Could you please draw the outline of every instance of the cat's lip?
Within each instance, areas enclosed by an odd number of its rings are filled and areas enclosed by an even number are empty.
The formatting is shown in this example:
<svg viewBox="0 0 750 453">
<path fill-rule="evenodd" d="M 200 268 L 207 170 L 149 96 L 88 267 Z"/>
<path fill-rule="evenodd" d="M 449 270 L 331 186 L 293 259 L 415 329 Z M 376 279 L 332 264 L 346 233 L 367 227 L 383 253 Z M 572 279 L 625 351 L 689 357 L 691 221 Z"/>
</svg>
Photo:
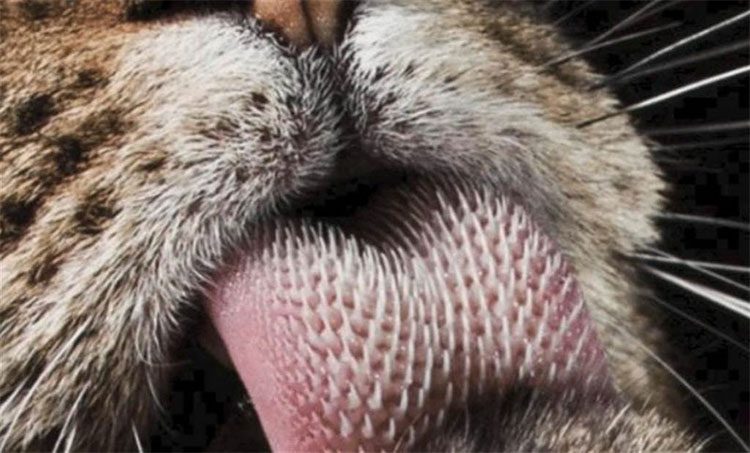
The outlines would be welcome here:
<svg viewBox="0 0 750 453">
<path fill-rule="evenodd" d="M 450 179 L 442 182 L 419 180 L 382 190 L 366 207 L 338 225 L 297 218 L 279 220 L 256 227 L 245 250 L 219 276 L 205 299 L 209 317 L 250 395 L 272 447 L 282 450 L 319 450 L 388 449 L 407 444 L 439 426 L 446 411 L 478 398 L 495 397 L 517 385 L 578 389 L 582 395 L 608 393 L 613 389 L 605 358 L 570 264 L 522 207 L 492 189 L 463 186 Z"/>
</svg>

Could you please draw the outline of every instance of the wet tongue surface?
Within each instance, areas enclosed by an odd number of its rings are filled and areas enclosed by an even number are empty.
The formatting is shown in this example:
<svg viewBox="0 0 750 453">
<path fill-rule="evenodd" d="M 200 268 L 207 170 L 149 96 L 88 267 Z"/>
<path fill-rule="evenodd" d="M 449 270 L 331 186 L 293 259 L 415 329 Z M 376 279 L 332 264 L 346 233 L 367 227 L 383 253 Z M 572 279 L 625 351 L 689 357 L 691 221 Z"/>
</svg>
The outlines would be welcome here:
<svg viewBox="0 0 750 453">
<path fill-rule="evenodd" d="M 447 412 L 475 399 L 498 396 L 515 385 L 551 388 L 576 388 L 583 393 L 605 391 L 612 386 L 603 354 L 570 265 L 521 207 L 490 191 L 454 187 L 449 184 L 418 182 L 386 191 L 346 226 L 325 225 L 299 219 L 279 221 L 256 228 L 245 254 L 240 254 L 232 267 L 223 272 L 205 302 L 210 317 L 250 395 L 272 447 L 276 450 L 389 450 L 408 445 L 441 425 Z"/>
</svg>

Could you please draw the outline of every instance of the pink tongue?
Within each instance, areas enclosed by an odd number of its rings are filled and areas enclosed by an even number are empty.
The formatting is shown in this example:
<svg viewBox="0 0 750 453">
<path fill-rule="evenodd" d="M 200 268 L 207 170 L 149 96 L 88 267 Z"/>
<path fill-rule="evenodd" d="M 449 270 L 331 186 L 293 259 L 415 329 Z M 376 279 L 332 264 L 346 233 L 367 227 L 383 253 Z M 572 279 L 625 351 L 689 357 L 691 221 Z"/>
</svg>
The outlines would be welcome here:
<svg viewBox="0 0 750 453">
<path fill-rule="evenodd" d="M 569 264 L 520 207 L 482 191 L 446 192 L 429 184 L 389 197 L 400 201 L 373 215 L 370 224 L 383 223 L 375 230 L 386 230 L 378 247 L 344 234 L 336 227 L 313 226 L 303 221 L 285 221 L 258 228 L 245 255 L 240 256 L 235 266 L 221 275 L 206 303 L 209 315 L 249 393 L 272 447 L 277 450 L 372 450 L 404 448 L 442 424 L 447 411 L 478 398 L 496 397 L 514 385 L 575 388 L 584 394 L 605 391 L 611 385 L 604 357 Z M 400 227 L 384 226 L 401 214 Z M 407 222 L 403 212 L 420 212 Z M 383 212 L 395 213 L 394 218 L 384 220 Z"/>
</svg>

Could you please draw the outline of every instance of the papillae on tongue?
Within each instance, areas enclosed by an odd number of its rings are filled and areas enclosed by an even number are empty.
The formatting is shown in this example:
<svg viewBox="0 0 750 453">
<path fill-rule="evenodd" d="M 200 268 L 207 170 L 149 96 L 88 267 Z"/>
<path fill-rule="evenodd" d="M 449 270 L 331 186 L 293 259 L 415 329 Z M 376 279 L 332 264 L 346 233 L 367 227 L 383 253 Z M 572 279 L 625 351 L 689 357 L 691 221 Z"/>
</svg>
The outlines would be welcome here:
<svg viewBox="0 0 750 453">
<path fill-rule="evenodd" d="M 206 300 L 206 308 L 258 412 L 271 446 L 278 451 L 407 449 L 417 438 L 441 426 L 447 412 L 477 398 L 496 397 L 516 384 L 597 392 L 611 388 L 605 359 L 570 265 L 521 207 L 490 191 L 444 186 L 422 182 L 386 193 L 359 225 L 359 233 L 295 218 L 258 226 L 244 254 L 238 256 L 233 266 L 223 272 Z"/>
</svg>

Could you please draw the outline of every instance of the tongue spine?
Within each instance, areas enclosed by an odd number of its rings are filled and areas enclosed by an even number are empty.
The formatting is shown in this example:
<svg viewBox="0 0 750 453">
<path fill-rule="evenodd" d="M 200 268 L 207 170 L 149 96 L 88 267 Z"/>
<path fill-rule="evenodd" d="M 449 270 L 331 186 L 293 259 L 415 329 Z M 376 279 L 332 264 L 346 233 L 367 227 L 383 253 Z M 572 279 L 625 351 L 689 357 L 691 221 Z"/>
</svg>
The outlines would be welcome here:
<svg viewBox="0 0 750 453">
<path fill-rule="evenodd" d="M 400 242 L 400 236 L 418 239 L 386 253 L 347 237 L 339 230 L 306 223 L 289 222 L 263 227 L 254 245 L 264 252 L 240 264 L 240 283 L 220 286 L 230 290 L 214 296 L 235 311 L 251 310 L 250 325 L 241 325 L 245 331 L 253 329 L 254 353 L 268 364 L 262 378 L 276 381 L 275 395 L 261 395 L 275 407 L 258 407 L 259 411 L 280 411 L 281 426 L 271 427 L 269 435 L 277 448 L 392 449 L 397 441 L 406 447 L 430 427 L 441 424 L 447 410 L 492 387 L 501 389 L 519 379 L 549 384 L 580 380 L 582 385 L 605 386 L 603 353 L 590 345 L 595 341 L 568 265 L 521 210 L 502 199 L 491 198 L 484 192 L 474 192 L 474 199 L 458 194 L 419 190 L 415 206 L 428 216 L 403 223 L 409 234 L 394 233 L 391 244 Z M 232 329 L 233 318 L 217 312 L 215 303 L 209 307 L 221 333 Z M 244 346 L 234 344 L 230 333 L 223 336 L 234 362 L 241 363 Z M 238 369 L 247 382 L 259 378 L 239 365 Z M 588 385 L 581 374 L 593 374 Z M 458 198 L 457 208 L 446 200 Z M 231 294 L 239 285 L 241 294 Z"/>
</svg>

